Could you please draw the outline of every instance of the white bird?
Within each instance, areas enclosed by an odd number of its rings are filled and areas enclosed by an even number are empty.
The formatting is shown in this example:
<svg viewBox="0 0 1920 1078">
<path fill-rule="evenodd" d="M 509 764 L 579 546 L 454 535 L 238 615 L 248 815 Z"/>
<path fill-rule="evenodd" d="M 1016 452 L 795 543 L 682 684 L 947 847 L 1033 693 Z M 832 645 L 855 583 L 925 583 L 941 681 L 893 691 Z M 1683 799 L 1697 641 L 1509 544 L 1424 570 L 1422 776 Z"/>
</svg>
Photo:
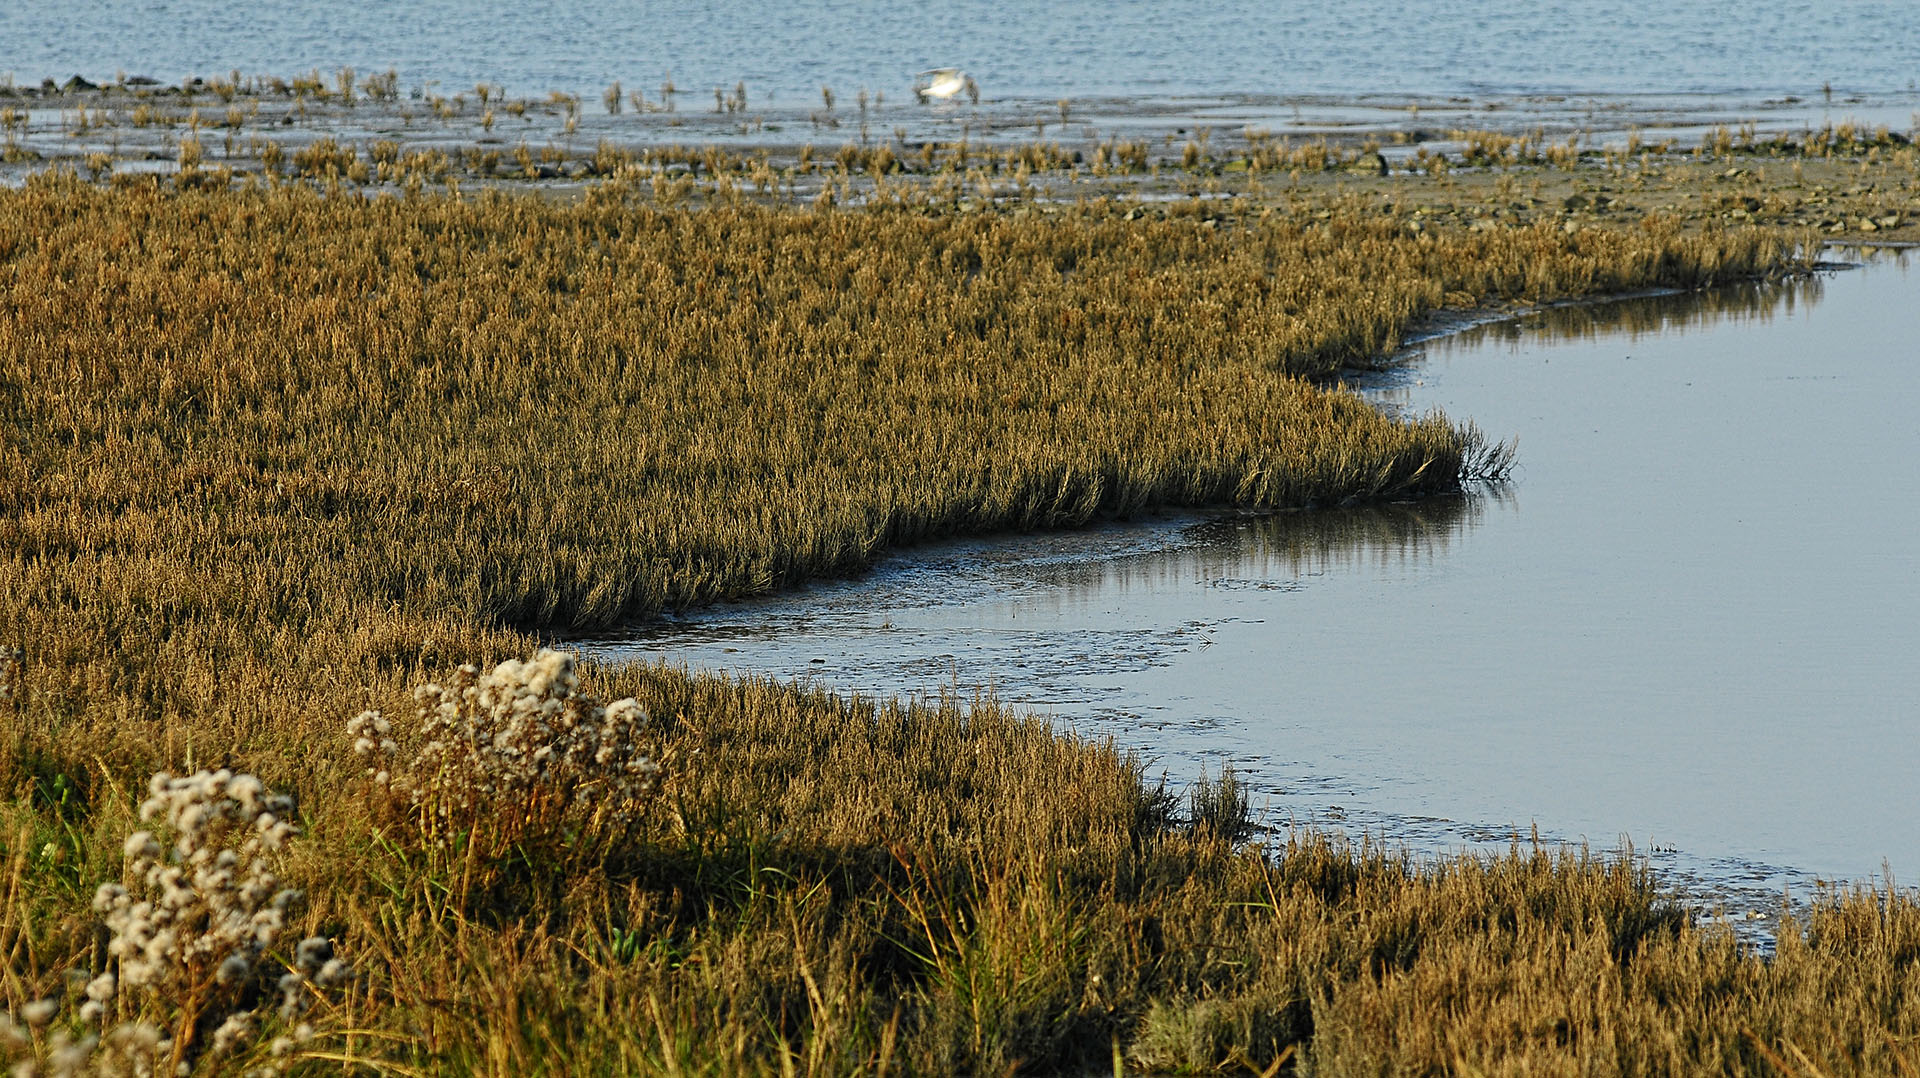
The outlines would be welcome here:
<svg viewBox="0 0 1920 1078">
<path fill-rule="evenodd" d="M 929 98 L 947 100 L 964 90 L 970 80 L 963 72 L 955 68 L 941 68 L 921 73 L 915 84 L 915 93 L 923 101 Z"/>
</svg>

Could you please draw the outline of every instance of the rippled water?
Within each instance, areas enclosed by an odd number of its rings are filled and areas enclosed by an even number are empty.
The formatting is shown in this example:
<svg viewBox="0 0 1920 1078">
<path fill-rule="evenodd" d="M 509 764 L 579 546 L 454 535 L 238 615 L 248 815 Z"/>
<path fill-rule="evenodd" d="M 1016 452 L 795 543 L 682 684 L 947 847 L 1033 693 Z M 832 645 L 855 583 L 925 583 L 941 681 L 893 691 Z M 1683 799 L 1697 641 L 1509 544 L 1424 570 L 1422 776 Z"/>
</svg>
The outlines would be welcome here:
<svg viewBox="0 0 1920 1078">
<path fill-rule="evenodd" d="M 1178 782 L 1229 764 L 1251 779 L 1268 821 L 1358 826 L 1429 851 L 1503 842 L 1516 832 L 1610 848 L 1626 835 L 1674 880 L 1759 909 L 1818 881 L 1920 872 L 1920 825 L 1910 808 L 1920 764 L 1920 502 L 1912 498 L 1920 441 L 1912 403 L 1920 397 L 1920 282 L 1892 260 L 1808 282 L 1563 309 L 1430 342 L 1427 356 L 1368 389 L 1385 407 L 1435 408 L 1519 441 L 1522 464 L 1511 482 L 1446 501 L 1224 521 L 1153 520 L 1058 535 L 972 541 L 903 552 L 869 575 L 770 600 L 719 607 L 593 646 L 607 656 L 658 658 L 888 695 L 986 689 L 1141 752 Z"/>
<path fill-rule="evenodd" d="M 396 67 L 409 86 L 435 80 L 448 92 L 486 80 L 523 95 L 557 89 L 591 94 L 615 79 L 650 89 L 669 76 L 696 94 L 743 79 L 755 93 L 804 104 L 830 84 L 848 98 L 862 86 L 904 99 L 914 73 L 936 65 L 965 66 L 992 95 L 1038 98 L 1147 95 L 1725 91 L 1811 94 L 1827 83 L 1844 92 L 1886 93 L 1913 90 L 1920 29 L 1909 0 L 1789 0 L 1737 5 L 1701 0 L 1424 0 L 1348 0 L 1335 4 L 1161 0 L 1112 3 L 1012 5 L 966 0 L 927 5 L 828 1 L 809 5 L 625 4 L 524 0 L 509 5 L 443 1 L 226 4 L 212 0 L 0 4 L 0 67 L 25 82 L 80 73 L 98 80 L 122 71 L 173 80 L 233 70 L 282 74 L 349 64 L 366 73 Z"/>
</svg>

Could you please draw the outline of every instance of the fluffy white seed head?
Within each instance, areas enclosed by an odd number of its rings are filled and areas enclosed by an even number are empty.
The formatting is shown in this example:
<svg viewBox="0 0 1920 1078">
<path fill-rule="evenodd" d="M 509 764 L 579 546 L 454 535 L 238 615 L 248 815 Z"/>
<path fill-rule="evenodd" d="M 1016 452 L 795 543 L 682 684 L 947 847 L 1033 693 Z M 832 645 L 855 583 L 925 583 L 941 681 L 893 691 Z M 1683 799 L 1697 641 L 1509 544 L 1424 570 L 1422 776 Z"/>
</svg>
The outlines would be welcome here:
<svg viewBox="0 0 1920 1078">
<path fill-rule="evenodd" d="M 368 768 L 377 784 L 404 791 L 424 822 L 441 833 L 470 825 L 503 801 L 603 807 L 615 818 L 634 818 L 656 784 L 659 768 L 643 753 L 648 715 L 637 700 L 627 699 L 603 706 L 580 693 L 573 655 L 544 648 L 530 660 L 507 659 L 486 672 L 463 666 L 446 685 L 426 684 L 415 690 L 424 742 L 410 765 L 396 772 L 391 766 Z M 360 755 L 391 760 L 398 745 L 388 737 L 368 746 L 380 732 L 370 711 L 347 723 L 347 731 Z"/>
<path fill-rule="evenodd" d="M 252 1016 L 244 1012 L 237 1012 L 229 1015 L 215 1031 L 211 1050 L 216 1055 L 225 1055 L 230 1053 L 237 1047 L 251 1037 L 254 1027 Z"/>
<path fill-rule="evenodd" d="M 259 1015 L 270 1002 L 259 990 L 278 983 L 281 1009 L 291 1019 L 303 1011 L 314 991 L 349 980 L 351 971 L 322 938 L 305 939 L 295 950 L 303 970 L 274 978 L 281 966 L 273 957 L 300 892 L 281 886 L 274 870 L 275 855 L 298 835 L 292 799 L 271 792 L 259 778 L 222 769 L 181 777 L 162 772 L 153 776 L 139 814 L 157 825 L 128 835 L 123 844 L 126 883 L 104 883 L 92 898 L 110 933 L 107 948 L 118 969 L 87 980 L 79 1015 L 83 1022 L 100 1024 L 118 996 L 129 995 L 121 1010 L 163 1015 L 169 1024 L 212 1022 L 212 1036 L 194 1046 L 216 1056 L 236 1051 L 253 1037 Z M 155 1074 L 172 1046 L 163 1028 L 129 1021 L 85 1041 L 63 1041 L 43 1058 L 52 1074 Z M 385 733 L 385 720 L 362 722 L 372 734 Z M 195 1012 L 175 1010 L 188 997 L 199 1001 Z"/>
</svg>

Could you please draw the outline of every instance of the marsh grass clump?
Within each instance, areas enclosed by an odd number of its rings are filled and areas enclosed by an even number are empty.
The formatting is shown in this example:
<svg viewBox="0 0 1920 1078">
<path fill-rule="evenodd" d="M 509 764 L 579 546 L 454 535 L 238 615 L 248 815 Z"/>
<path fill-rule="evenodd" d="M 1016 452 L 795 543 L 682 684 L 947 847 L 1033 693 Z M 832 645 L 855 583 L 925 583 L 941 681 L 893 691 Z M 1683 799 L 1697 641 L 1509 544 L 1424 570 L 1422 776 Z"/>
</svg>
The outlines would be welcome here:
<svg viewBox="0 0 1920 1078">
<path fill-rule="evenodd" d="M 1447 137 L 1462 144 L 1460 151 L 1462 163 L 1472 167 L 1495 167 L 1542 163 L 1545 159 L 1537 147 L 1544 139 L 1539 133 L 1518 135 L 1484 130 L 1452 130 Z"/>
<path fill-rule="evenodd" d="M 292 155 L 292 163 L 295 171 L 300 175 L 313 178 L 346 177 L 358 160 L 358 154 L 353 146 L 340 143 L 330 136 L 324 136 L 295 150 Z"/>
<path fill-rule="evenodd" d="M 1359 150 L 1338 148 L 1321 137 L 1297 144 L 1286 138 L 1275 140 L 1266 132 L 1254 131 L 1248 133 L 1247 167 L 1254 170 L 1279 172 L 1331 170 L 1351 164 L 1359 158 Z M 1196 143 L 1189 143 L 1187 158 L 1197 165 L 1203 155 L 1203 147 Z M 1138 163 L 1144 167 L 1144 159 Z"/>
<path fill-rule="evenodd" d="M 1156 1001 L 1141 1020 L 1139 1033 L 1129 1053 L 1133 1062 L 1151 1073 L 1202 1073 L 1250 1068 L 1257 1073 L 1275 1072 L 1293 1059 L 1311 1032 L 1311 1009 L 1303 999 L 1241 997 L 1209 998 L 1178 1002 Z M 1265 1061 L 1265 1067 L 1253 1066 L 1255 1060 Z"/>
<path fill-rule="evenodd" d="M 361 80 L 362 91 L 369 101 L 391 104 L 399 101 L 399 77 L 396 70 L 390 68 L 383 73 L 368 75 Z"/>
<path fill-rule="evenodd" d="M 1128 140 L 1110 139 L 1098 142 L 1093 147 L 1090 168 L 1095 176 L 1104 176 L 1110 173 L 1134 173 L 1148 171 L 1151 147 L 1146 140 Z M 922 150 L 930 164 L 931 154 L 926 150 Z"/>
<path fill-rule="evenodd" d="M 1228 766 L 1223 769 L 1218 778 L 1210 780 L 1203 772 L 1189 792 L 1189 823 L 1196 833 L 1205 834 L 1223 843 L 1238 844 L 1252 836 L 1256 828 L 1251 815 L 1250 799 L 1244 784 Z"/>
</svg>

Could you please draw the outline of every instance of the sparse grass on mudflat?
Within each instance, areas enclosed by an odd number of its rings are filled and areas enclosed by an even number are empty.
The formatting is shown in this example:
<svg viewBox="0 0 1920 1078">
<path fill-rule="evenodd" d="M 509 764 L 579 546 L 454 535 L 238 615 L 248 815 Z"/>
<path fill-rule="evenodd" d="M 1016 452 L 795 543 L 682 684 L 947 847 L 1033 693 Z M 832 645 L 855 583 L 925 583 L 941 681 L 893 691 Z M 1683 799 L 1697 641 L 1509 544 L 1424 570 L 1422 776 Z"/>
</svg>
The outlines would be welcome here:
<svg viewBox="0 0 1920 1078">
<path fill-rule="evenodd" d="M 1444 418 L 1402 424 L 1308 378 L 1389 350 L 1409 324 L 1440 306 L 1711 282 L 1783 267 L 1789 251 L 1774 233 L 1637 226 L 1409 230 L 1351 207 L 1309 221 L 1184 207 L 1145 221 L 1106 205 L 963 215 L 910 204 L 829 213 L 722 203 L 666 209 L 617 184 L 564 206 L 529 196 L 362 198 L 301 190 L 187 191 L 46 177 L 0 196 L 0 602 L 5 856 L 1 991 L 30 1043 L 5 1049 L 43 1060 L 118 953 L 89 902 L 147 842 L 129 839 L 150 773 L 231 765 L 299 798 L 301 833 L 273 851 L 273 879 L 307 895 L 244 971 L 188 999 L 100 993 L 204 1073 L 266 1065 L 492 1073 L 969 1072 L 1235 1067 L 1287 1059 L 1325 1071 L 1767 1071 L 1775 1058 L 1828 1073 L 1885 1070 L 1913 1055 L 1910 986 L 1920 918 L 1904 900 L 1861 896 L 1825 909 L 1767 965 L 1685 925 L 1632 867 L 1535 854 L 1425 869 L 1309 837 L 1278 851 L 1239 848 L 1231 793 L 1204 791 L 1185 826 L 1132 762 L 994 706 L 897 707 L 657 669 L 585 669 L 581 691 L 636 704 L 565 706 L 634 733 L 661 771 L 628 805 L 396 770 L 377 783 L 351 745 L 391 737 L 399 761 L 429 740 L 410 693 L 461 665 L 531 655 L 541 625 L 591 625 L 858 568 L 885 547 L 940 534 L 1060 526 L 1161 505 L 1285 506 L 1450 490 L 1473 446 Z M 284 1018 L 249 988 L 279 963 L 305 1003 Z M 211 1028 L 214 997 L 263 1024 Z M 321 963 L 321 936 L 354 974 Z M 574 791 L 605 788 L 583 762 Z"/>
</svg>

